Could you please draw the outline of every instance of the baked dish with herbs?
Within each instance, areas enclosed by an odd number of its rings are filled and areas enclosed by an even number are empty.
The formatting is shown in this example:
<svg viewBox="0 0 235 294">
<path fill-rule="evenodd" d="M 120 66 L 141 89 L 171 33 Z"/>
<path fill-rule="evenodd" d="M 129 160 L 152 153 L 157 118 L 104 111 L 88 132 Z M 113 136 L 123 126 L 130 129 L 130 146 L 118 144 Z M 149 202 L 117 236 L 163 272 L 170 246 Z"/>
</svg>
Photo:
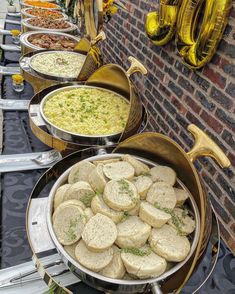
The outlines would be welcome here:
<svg viewBox="0 0 235 294">
<path fill-rule="evenodd" d="M 39 73 L 41 73 L 49 76 L 61 78 L 76 79 L 78 76 L 84 63 L 86 56 L 78 53 L 68 52 L 55 52 L 50 52 L 40 53 L 33 56 L 30 61 L 30 65 L 32 69 Z"/>
<path fill-rule="evenodd" d="M 52 20 L 63 19 L 64 17 L 62 13 L 58 11 L 54 10 L 49 10 L 38 8 L 30 8 L 25 11 L 26 13 L 31 15 L 35 17 L 47 18 Z"/>
<path fill-rule="evenodd" d="M 59 30 L 63 29 L 67 29 L 71 27 L 70 23 L 64 20 L 53 20 L 49 18 L 32 18 L 27 20 L 27 23 L 35 27 L 37 27 L 54 30 L 54 29 Z"/>
<path fill-rule="evenodd" d="M 97 136 L 117 134 L 123 131 L 128 118 L 130 107 L 129 102 L 122 97 L 115 93 L 110 91 L 97 88 L 82 87 L 73 89 L 61 91 L 47 98 L 43 106 L 43 114 L 48 121 L 55 126 L 61 129 L 74 134 L 83 135 Z"/>
<path fill-rule="evenodd" d="M 189 196 L 188 192 L 176 185 L 176 172 L 168 166 L 157 166 L 151 167 L 127 154 L 116 158 L 97 160 L 92 162 L 85 160 L 73 165 L 69 173 L 67 181 L 56 190 L 54 197 L 54 211 L 52 217 L 53 228 L 58 241 L 63 245 L 66 252 L 75 260 L 85 267 L 104 276 L 116 279 L 142 279 L 158 277 L 175 264 L 186 259 L 190 252 L 192 236 L 196 226 L 194 217 L 186 203 Z"/>
</svg>

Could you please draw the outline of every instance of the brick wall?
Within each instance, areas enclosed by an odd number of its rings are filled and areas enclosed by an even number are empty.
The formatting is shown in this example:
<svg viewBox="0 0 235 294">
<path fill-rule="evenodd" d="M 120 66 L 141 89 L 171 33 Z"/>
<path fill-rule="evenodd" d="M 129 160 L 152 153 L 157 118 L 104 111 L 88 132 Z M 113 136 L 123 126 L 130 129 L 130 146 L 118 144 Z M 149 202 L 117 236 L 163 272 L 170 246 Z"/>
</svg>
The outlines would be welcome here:
<svg viewBox="0 0 235 294">
<path fill-rule="evenodd" d="M 168 135 L 182 146 L 185 150 L 189 150 L 193 143 L 192 138 L 186 130 L 187 124 L 194 123 L 209 134 L 222 148 L 235 166 L 235 141 L 234 137 L 235 125 L 234 109 L 235 86 L 235 4 L 231 13 L 230 20 L 216 54 L 211 62 L 199 71 L 193 71 L 184 66 L 177 52 L 173 41 L 163 47 L 158 47 L 152 44 L 146 36 L 144 28 L 145 17 L 148 12 L 155 9 L 157 1 L 134 0 L 130 1 L 122 1 L 128 11 L 121 10 L 106 26 L 107 40 L 102 44 L 105 62 L 114 62 L 128 68 L 127 56 L 132 55 L 138 58 L 148 69 L 148 77 L 143 77 L 138 74 L 132 78 L 139 91 L 143 102 L 148 108 L 151 114 L 148 129 Z M 234 168 L 223 170 L 209 158 L 197 160 L 196 165 L 206 185 L 210 198 L 219 217 L 222 235 L 231 249 L 235 252 L 235 209 Z"/>
</svg>

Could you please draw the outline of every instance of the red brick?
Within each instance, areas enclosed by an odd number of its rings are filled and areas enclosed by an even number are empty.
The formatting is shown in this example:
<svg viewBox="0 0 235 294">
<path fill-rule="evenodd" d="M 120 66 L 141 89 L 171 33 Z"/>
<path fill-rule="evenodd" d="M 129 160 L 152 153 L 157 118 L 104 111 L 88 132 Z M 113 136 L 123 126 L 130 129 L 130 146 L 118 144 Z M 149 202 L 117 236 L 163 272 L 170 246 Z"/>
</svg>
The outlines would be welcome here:
<svg viewBox="0 0 235 294">
<path fill-rule="evenodd" d="M 217 72 L 216 72 L 208 66 L 205 66 L 203 70 L 203 74 L 210 80 L 214 83 L 218 85 L 221 89 L 224 89 L 226 85 L 226 79 Z"/>
<path fill-rule="evenodd" d="M 201 116 L 201 117 L 213 130 L 219 134 L 221 133 L 223 129 L 223 125 L 217 120 L 212 116 L 208 114 L 208 113 L 203 110 L 203 111 L 200 116 Z"/>
<path fill-rule="evenodd" d="M 164 63 L 159 59 L 160 58 L 155 55 L 154 54 L 152 60 L 154 61 L 152 62 L 158 65 L 162 70 L 164 66 Z"/>
<path fill-rule="evenodd" d="M 235 155 L 231 153 L 230 154 L 229 152 L 228 157 L 231 162 L 231 165 L 234 166 L 235 166 Z"/>
<path fill-rule="evenodd" d="M 201 109 L 201 108 L 191 97 L 187 96 L 185 97 L 185 101 L 189 107 L 193 110 L 198 114 L 199 114 L 199 113 Z"/>
</svg>

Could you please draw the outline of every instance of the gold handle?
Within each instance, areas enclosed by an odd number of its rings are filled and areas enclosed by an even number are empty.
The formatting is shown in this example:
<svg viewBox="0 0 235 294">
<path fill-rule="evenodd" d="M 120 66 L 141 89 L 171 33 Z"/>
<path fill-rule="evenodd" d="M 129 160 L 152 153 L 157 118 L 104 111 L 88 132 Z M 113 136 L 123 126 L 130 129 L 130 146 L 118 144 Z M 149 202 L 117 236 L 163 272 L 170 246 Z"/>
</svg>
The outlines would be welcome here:
<svg viewBox="0 0 235 294">
<path fill-rule="evenodd" d="M 141 74 L 145 75 L 147 74 L 147 70 L 143 64 L 135 58 L 131 56 L 129 56 L 128 59 L 131 63 L 130 68 L 128 69 L 126 73 L 129 78 L 133 73 L 138 72 L 143 73 Z"/>
<path fill-rule="evenodd" d="M 106 35 L 104 31 L 101 31 L 91 42 L 92 45 L 94 45 L 98 43 L 100 41 L 102 41 L 106 39 Z"/>
<path fill-rule="evenodd" d="M 190 124 L 187 129 L 193 135 L 195 139 L 195 143 L 193 147 L 187 154 L 192 162 L 196 160 L 198 157 L 203 156 L 208 156 L 216 160 L 219 165 L 223 168 L 228 168 L 231 164 L 230 160 L 228 158 L 219 146 L 203 131 L 193 124 Z"/>
</svg>

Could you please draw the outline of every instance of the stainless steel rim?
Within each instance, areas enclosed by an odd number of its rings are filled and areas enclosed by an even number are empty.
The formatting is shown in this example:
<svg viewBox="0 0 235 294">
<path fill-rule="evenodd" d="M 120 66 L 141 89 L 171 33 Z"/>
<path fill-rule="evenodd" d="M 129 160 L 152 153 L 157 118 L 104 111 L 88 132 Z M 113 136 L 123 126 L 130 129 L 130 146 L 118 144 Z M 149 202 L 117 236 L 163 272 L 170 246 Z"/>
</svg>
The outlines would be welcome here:
<svg viewBox="0 0 235 294">
<path fill-rule="evenodd" d="M 55 245 L 58 250 L 66 260 L 81 271 L 95 278 L 109 283 L 121 285 L 136 285 L 153 284 L 163 280 L 170 276 L 180 269 L 190 258 L 195 250 L 199 239 L 200 229 L 200 215 L 195 201 L 193 197 L 189 192 L 185 186 L 181 181 L 177 179 L 177 181 L 183 188 L 187 190 L 190 196 L 189 200 L 194 213 L 195 220 L 196 226 L 193 238 L 191 245 L 190 253 L 185 260 L 177 264 L 172 268 L 164 273 L 160 276 L 156 278 L 147 279 L 143 280 L 126 280 L 114 279 L 105 277 L 86 268 L 81 265 L 73 259 L 66 252 L 63 247 L 58 241 L 54 232 L 52 224 L 52 219 L 53 201 L 55 193 L 58 187 L 66 181 L 69 173 L 72 167 L 71 167 L 63 173 L 58 179 L 53 186 L 48 197 L 48 203 L 46 211 L 47 224 L 49 232 L 53 241 Z M 122 156 L 124 154 L 117 154 L 97 155 L 84 160 L 91 161 L 97 159 L 106 159 L 111 157 L 113 158 Z M 147 164 L 151 166 L 157 166 L 154 162 L 135 156 L 138 159 Z"/>
<path fill-rule="evenodd" d="M 48 31 L 31 31 L 29 32 L 23 33 L 20 37 L 20 41 L 22 45 L 27 46 L 25 47 L 30 48 L 36 50 L 42 50 L 45 48 L 38 47 L 32 44 L 28 41 L 28 37 L 33 35 L 40 34 L 46 34 L 50 35 L 51 34 L 61 36 L 65 36 L 74 40 L 78 42 L 80 41 L 80 38 L 72 35 L 60 32 Z"/>
<path fill-rule="evenodd" d="M 58 130 L 67 134 L 79 137 L 90 138 L 108 138 L 114 136 L 121 135 L 121 133 L 115 133 L 107 135 L 87 135 L 70 132 L 60 128 L 56 126 L 50 122 L 48 120 L 45 116 L 43 110 L 44 105 L 47 99 L 59 92 L 66 90 L 74 89 L 79 88 L 88 88 L 97 89 L 105 91 L 112 93 L 114 93 L 120 97 L 120 98 L 126 100 L 129 104 L 129 102 L 126 98 L 115 92 L 110 90 L 99 87 L 82 85 L 72 85 L 74 86 L 69 86 L 58 89 L 55 90 L 46 95 L 42 100 L 40 104 L 40 113 L 42 117 L 46 123 L 47 124 Z"/>
<path fill-rule="evenodd" d="M 55 8 L 46 8 L 42 7 L 42 9 L 46 9 L 49 10 L 47 9 L 51 10 L 49 9 L 56 10 L 61 10 L 61 8 L 58 4 L 54 3 L 56 1 L 52 0 L 45 1 L 47 0 L 44 1 L 44 2 L 48 2 L 53 3 L 59 6 Z M 41 7 L 30 5 L 25 3 L 21 1 L 20 4 L 22 8 L 22 6 L 25 7 L 31 7 L 36 8 L 34 7 L 40 8 L 41 8 Z"/>
<path fill-rule="evenodd" d="M 22 19 L 21 21 L 22 25 L 26 27 L 35 31 L 35 30 L 40 31 L 52 31 L 52 29 L 50 29 L 34 26 L 28 23 L 28 21 L 32 19 L 33 18 L 29 18 L 25 19 Z M 70 27 L 65 29 L 53 29 L 53 31 L 58 32 L 64 32 L 64 33 L 68 32 L 72 32 L 78 29 L 78 28 L 75 24 L 69 23 L 71 22 L 65 21 L 70 24 Z"/>
</svg>

